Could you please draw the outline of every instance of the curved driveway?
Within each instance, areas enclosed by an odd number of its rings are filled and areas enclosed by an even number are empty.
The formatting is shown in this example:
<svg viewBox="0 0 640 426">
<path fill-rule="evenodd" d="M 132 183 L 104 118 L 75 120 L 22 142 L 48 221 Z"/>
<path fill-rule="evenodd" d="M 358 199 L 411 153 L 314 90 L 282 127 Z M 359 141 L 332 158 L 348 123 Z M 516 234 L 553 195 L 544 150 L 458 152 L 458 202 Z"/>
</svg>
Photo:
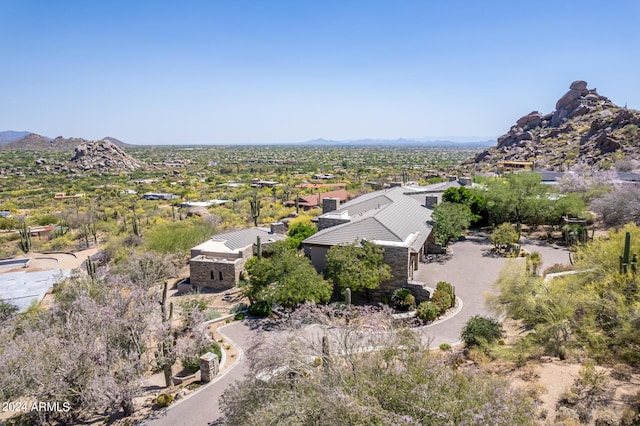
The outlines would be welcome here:
<svg viewBox="0 0 640 426">
<path fill-rule="evenodd" d="M 421 264 L 414 279 L 435 288 L 437 281 L 446 281 L 455 286 L 457 295 L 463 302 L 462 308 L 456 315 L 420 329 L 426 342 L 433 348 L 437 348 L 441 343 L 455 344 L 459 341 L 460 332 L 465 322 L 474 315 L 492 316 L 494 314 L 485 307 L 484 294 L 492 290 L 491 284 L 498 278 L 500 271 L 508 259 L 486 256 L 491 245 L 483 234 L 474 234 L 452 245 L 454 256 L 445 263 Z M 210 425 L 220 419 L 219 398 L 227 386 L 243 378 L 247 371 L 246 361 L 241 351 L 240 358 L 233 367 L 197 392 L 178 402 L 157 418 L 146 423 L 155 426 L 169 426 L 180 425 L 203 426 Z M 557 263 L 569 264 L 569 258 L 566 249 L 545 244 L 538 245 L 535 241 L 525 241 L 522 248 L 542 254 L 542 264 L 540 270 Z M 241 348 L 249 347 L 254 332 L 250 329 L 248 321 L 233 323 L 219 330 Z"/>
</svg>

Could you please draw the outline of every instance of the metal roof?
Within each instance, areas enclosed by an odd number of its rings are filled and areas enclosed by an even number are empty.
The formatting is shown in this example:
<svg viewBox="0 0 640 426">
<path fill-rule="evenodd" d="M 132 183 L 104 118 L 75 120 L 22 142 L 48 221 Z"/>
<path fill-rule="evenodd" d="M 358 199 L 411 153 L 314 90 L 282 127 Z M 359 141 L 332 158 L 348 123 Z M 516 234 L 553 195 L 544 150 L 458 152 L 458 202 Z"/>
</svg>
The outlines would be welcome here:
<svg viewBox="0 0 640 426">
<path fill-rule="evenodd" d="M 231 252 L 235 252 L 255 243 L 258 236 L 260 236 L 262 243 L 274 242 L 286 238 L 286 236 L 280 234 L 272 233 L 269 228 L 264 228 L 255 227 L 251 228 L 214 235 L 207 241 L 191 249 L 205 251 L 214 247 L 219 248 L 221 243 Z"/>
<path fill-rule="evenodd" d="M 430 221 L 432 210 L 425 207 L 423 202 L 405 193 L 407 188 L 396 187 L 390 189 L 366 194 L 346 203 L 339 209 L 321 216 L 348 215 L 350 222 L 322 230 L 305 240 L 303 244 L 318 245 L 333 245 L 349 243 L 362 239 L 375 240 L 384 245 L 384 243 L 407 245 L 417 250 L 423 245 L 431 231 Z"/>
</svg>

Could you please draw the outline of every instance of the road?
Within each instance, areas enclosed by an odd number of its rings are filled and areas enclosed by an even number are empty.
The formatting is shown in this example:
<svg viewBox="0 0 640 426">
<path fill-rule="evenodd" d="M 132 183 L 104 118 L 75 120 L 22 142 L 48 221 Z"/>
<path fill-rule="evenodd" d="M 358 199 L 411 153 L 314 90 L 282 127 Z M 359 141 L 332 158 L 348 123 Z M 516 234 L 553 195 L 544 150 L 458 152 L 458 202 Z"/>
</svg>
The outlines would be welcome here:
<svg viewBox="0 0 640 426">
<path fill-rule="evenodd" d="M 491 245 L 484 235 L 472 235 L 453 245 L 453 256 L 443 264 L 434 263 L 421 264 L 415 279 L 435 288 L 438 281 L 446 281 L 455 286 L 458 298 L 462 300 L 462 306 L 456 314 L 430 325 L 418 329 L 422 334 L 423 340 L 433 348 L 437 348 L 441 343 L 456 344 L 460 339 L 460 333 L 465 322 L 474 315 L 496 316 L 485 306 L 484 295 L 492 290 L 492 284 L 498 278 L 500 270 L 507 264 L 508 259 L 488 256 Z M 220 419 L 219 398 L 228 386 L 244 377 L 248 370 L 246 360 L 242 352 L 235 365 L 212 383 L 205 386 L 197 392 L 171 406 L 163 415 L 146 423 L 155 426 L 175 426 L 180 425 L 207 426 Z M 525 240 L 522 248 L 542 254 L 541 272 L 545 268 L 557 263 L 569 264 L 568 250 L 562 248 Z M 218 330 L 240 348 L 245 348 L 251 345 L 251 341 L 256 332 L 251 329 L 249 320 L 232 323 Z"/>
</svg>

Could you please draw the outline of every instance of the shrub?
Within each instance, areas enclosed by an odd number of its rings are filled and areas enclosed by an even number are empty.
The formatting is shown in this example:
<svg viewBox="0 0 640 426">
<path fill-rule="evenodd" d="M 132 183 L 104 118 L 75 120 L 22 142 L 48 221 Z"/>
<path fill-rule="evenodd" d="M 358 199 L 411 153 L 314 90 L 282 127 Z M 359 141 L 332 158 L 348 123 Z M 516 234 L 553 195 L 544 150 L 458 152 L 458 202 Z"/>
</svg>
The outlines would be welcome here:
<svg viewBox="0 0 640 426">
<path fill-rule="evenodd" d="M 210 321 L 220 317 L 221 315 L 222 314 L 214 309 L 210 308 L 205 311 L 206 317 L 206 321 Z"/>
<path fill-rule="evenodd" d="M 452 349 L 452 346 L 450 344 L 444 343 L 439 346 L 440 350 L 444 351 L 448 351 Z"/>
<path fill-rule="evenodd" d="M 233 313 L 239 313 L 247 309 L 247 305 L 246 304 L 241 302 L 233 306 L 229 311 L 229 313 L 235 314 Z"/>
<path fill-rule="evenodd" d="M 206 347 L 201 350 L 196 356 L 190 357 L 186 357 L 181 359 L 183 367 L 185 370 L 192 373 L 198 371 L 200 367 L 200 356 L 208 352 L 215 353 L 220 361 L 222 357 L 222 350 L 220 346 L 217 342 L 213 341 Z"/>
<path fill-rule="evenodd" d="M 253 316 L 265 317 L 270 315 L 272 310 L 272 303 L 267 301 L 259 301 L 252 304 L 248 309 L 248 313 Z"/>
<path fill-rule="evenodd" d="M 156 399 L 156 403 L 159 407 L 164 408 L 170 405 L 174 400 L 174 396 L 170 394 L 160 394 Z"/>
<path fill-rule="evenodd" d="M 443 291 L 443 292 L 451 294 L 453 291 L 453 287 L 450 283 L 443 281 L 441 281 L 437 283 L 436 287 L 436 291 Z"/>
<path fill-rule="evenodd" d="M 412 295 L 410 290 L 405 288 L 400 288 L 395 290 L 391 298 L 392 303 L 393 303 L 395 308 L 401 311 L 406 311 L 412 308 L 415 304 L 415 297 Z"/>
<path fill-rule="evenodd" d="M 440 315 L 444 313 L 452 306 L 452 301 L 450 293 L 445 292 L 436 290 L 432 298 L 431 302 L 438 307 Z"/>
<path fill-rule="evenodd" d="M 462 339 L 468 347 L 478 346 L 482 347 L 492 343 L 503 336 L 504 332 L 500 323 L 494 319 L 483 317 L 476 315 L 468 320 L 463 329 L 461 335 Z"/>
<path fill-rule="evenodd" d="M 197 308 L 198 311 L 203 312 L 208 309 L 206 297 L 202 296 L 194 296 L 186 298 L 179 303 L 181 308 L 185 312 L 190 312 Z"/>
<path fill-rule="evenodd" d="M 418 307 L 416 312 L 416 316 L 421 320 L 426 322 L 431 321 L 437 318 L 440 312 L 440 308 L 432 302 L 422 302 Z"/>
</svg>

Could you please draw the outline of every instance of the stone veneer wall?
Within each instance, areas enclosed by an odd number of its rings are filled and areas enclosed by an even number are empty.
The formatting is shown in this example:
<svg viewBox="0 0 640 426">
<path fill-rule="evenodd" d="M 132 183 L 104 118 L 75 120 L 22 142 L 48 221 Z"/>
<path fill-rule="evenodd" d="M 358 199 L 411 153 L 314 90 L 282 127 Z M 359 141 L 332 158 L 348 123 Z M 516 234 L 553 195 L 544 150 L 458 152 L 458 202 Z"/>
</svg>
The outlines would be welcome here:
<svg viewBox="0 0 640 426">
<path fill-rule="evenodd" d="M 351 221 L 349 219 L 329 218 L 320 217 L 318 220 L 317 228 L 318 226 L 318 231 L 328 228 L 346 223 L 348 223 Z"/>
<path fill-rule="evenodd" d="M 392 278 L 382 283 L 378 289 L 374 291 L 374 295 L 379 296 L 391 296 L 395 289 L 405 287 L 409 279 L 409 248 L 405 247 L 383 246 L 384 254 L 383 263 L 389 265 L 391 269 Z"/>
<path fill-rule="evenodd" d="M 435 236 L 435 232 L 432 231 L 427 239 L 427 253 L 434 254 L 446 254 L 447 252 L 447 248 L 440 245 L 436 243 Z"/>
<path fill-rule="evenodd" d="M 201 259 L 196 258 L 191 260 L 190 265 L 190 281 L 193 288 L 207 288 L 217 290 L 223 290 L 232 288 L 239 280 L 246 261 L 245 259 L 238 259 L 235 261 L 208 259 L 207 258 Z M 219 279 L 222 275 L 222 280 Z"/>
<path fill-rule="evenodd" d="M 244 249 L 238 251 L 239 258 L 236 257 L 228 259 L 220 258 L 209 258 L 205 256 L 197 256 L 190 260 L 190 282 L 193 288 L 206 288 L 218 290 L 224 290 L 234 287 L 240 279 L 246 262 L 253 254 L 253 246 L 249 246 Z M 220 280 L 220 273 L 222 273 L 222 280 Z"/>
</svg>

